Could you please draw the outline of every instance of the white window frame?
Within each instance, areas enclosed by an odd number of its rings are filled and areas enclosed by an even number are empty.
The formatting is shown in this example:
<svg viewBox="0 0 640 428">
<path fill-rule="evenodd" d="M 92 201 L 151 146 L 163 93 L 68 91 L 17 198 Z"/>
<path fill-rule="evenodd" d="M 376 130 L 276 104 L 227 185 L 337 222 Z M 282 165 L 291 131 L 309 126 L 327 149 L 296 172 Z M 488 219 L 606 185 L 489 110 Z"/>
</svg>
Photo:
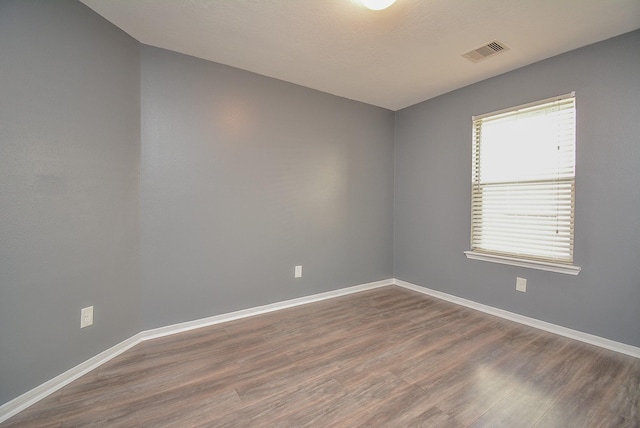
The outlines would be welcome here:
<svg viewBox="0 0 640 428">
<path fill-rule="evenodd" d="M 473 122 L 472 203 L 471 234 L 471 251 L 465 251 L 466 258 L 554 272 L 575 275 L 579 273 L 581 268 L 573 264 L 573 249 L 575 206 L 575 121 L 573 127 L 573 174 L 570 178 L 571 186 L 571 194 L 570 198 L 571 210 L 569 254 L 561 259 L 556 259 L 552 256 L 542 256 L 504 250 L 496 250 L 496 246 L 489 249 L 482 246 L 491 247 L 491 244 L 484 244 L 485 237 L 478 238 L 483 230 L 486 220 L 481 219 L 485 203 L 483 195 L 481 201 L 482 209 L 477 211 L 478 199 L 482 188 L 491 184 L 481 182 L 481 176 L 479 172 L 481 151 L 481 128 L 485 120 L 491 120 L 509 115 L 514 117 L 550 103 L 562 102 L 566 103 L 568 98 L 573 101 L 573 109 L 575 113 L 575 92 L 542 100 L 473 117 Z M 523 182 L 508 180 L 507 185 L 511 184 L 515 187 Z M 477 205 L 474 212 L 474 201 Z M 479 222 L 484 224 L 478 227 Z M 567 181 L 566 176 L 562 180 Z"/>
</svg>

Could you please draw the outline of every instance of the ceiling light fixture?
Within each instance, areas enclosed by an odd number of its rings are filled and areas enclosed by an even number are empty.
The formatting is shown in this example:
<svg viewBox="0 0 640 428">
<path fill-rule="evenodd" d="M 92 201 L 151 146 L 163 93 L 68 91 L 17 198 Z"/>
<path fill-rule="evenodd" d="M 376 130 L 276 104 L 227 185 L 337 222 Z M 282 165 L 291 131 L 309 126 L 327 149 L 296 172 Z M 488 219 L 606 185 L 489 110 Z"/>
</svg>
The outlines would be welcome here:
<svg viewBox="0 0 640 428">
<path fill-rule="evenodd" d="M 360 1 L 363 5 L 369 9 L 374 10 L 380 10 L 385 9 L 393 4 L 396 0 L 360 0 Z"/>
</svg>

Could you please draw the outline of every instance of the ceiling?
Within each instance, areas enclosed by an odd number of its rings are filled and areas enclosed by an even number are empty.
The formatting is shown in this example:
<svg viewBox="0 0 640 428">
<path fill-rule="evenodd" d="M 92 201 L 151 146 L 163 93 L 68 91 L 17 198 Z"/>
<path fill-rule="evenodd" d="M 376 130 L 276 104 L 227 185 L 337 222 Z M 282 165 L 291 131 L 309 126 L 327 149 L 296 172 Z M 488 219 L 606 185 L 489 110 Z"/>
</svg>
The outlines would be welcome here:
<svg viewBox="0 0 640 428">
<path fill-rule="evenodd" d="M 370 11 L 354 0 L 80 0 L 85 4 L 142 43 L 202 58 L 392 110 L 397 110 L 467 85 L 567 51 L 640 28 L 640 0 L 400 0 L 384 11 Z M 460 55 L 495 40 L 510 48 L 475 64 Z"/>
</svg>

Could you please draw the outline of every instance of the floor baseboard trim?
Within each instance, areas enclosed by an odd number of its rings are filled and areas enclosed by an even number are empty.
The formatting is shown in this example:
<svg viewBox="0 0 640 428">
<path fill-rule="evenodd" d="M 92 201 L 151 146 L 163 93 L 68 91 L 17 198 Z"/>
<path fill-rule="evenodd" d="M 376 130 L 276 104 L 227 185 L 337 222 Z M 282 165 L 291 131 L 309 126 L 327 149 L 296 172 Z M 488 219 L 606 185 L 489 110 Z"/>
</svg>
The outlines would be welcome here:
<svg viewBox="0 0 640 428">
<path fill-rule="evenodd" d="M 55 392 L 84 375 L 143 341 L 179 333 L 199 328 L 288 308 L 364 291 L 395 284 L 392 279 L 386 279 L 298 298 L 201 319 L 143 331 L 121 342 L 31 390 L 0 406 L 0 423 Z"/>
<path fill-rule="evenodd" d="M 141 332 L 142 340 L 148 340 L 175 334 L 191 330 L 240 319 L 284 309 L 328 299 L 364 291 L 386 286 L 393 285 L 393 279 L 387 279 L 379 281 L 353 286 L 336 290 L 293 299 L 275 303 L 205 318 L 148 330 Z"/>
<path fill-rule="evenodd" d="M 564 327 L 497 308 L 431 289 L 394 278 L 392 283 L 398 286 L 450 302 L 519 323 L 525 325 L 549 332 L 580 341 L 603 348 L 631 356 L 636 358 L 640 358 L 640 348 L 634 346 Z"/>
<path fill-rule="evenodd" d="M 479 303 L 394 278 L 354 286 L 242 310 L 140 332 L 14 399 L 0 406 L 0 423 L 62 388 L 87 373 L 119 355 L 143 341 L 175 334 L 195 329 L 302 305 L 386 286 L 394 285 L 463 306 L 546 331 L 624 354 L 640 359 L 640 348 L 564 327 Z"/>
<path fill-rule="evenodd" d="M 126 351 L 142 341 L 142 335 L 139 333 L 119 343 L 48 381 L 31 390 L 0 406 L 0 423 L 8 419 L 23 410 L 55 392 L 94 369 Z"/>
</svg>

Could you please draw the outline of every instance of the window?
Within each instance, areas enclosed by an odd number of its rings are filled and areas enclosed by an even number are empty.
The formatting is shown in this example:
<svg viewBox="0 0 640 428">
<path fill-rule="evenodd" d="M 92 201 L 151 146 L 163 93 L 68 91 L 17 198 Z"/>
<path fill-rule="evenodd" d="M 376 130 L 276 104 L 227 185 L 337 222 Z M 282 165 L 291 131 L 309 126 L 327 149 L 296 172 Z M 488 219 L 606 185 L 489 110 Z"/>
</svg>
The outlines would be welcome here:
<svg viewBox="0 0 640 428">
<path fill-rule="evenodd" d="M 505 110 L 473 117 L 472 205 L 471 228 L 471 251 L 464 252 L 468 258 L 483 260 L 577 275 L 580 268 L 573 265 L 575 197 L 575 95 L 571 93 Z"/>
</svg>

